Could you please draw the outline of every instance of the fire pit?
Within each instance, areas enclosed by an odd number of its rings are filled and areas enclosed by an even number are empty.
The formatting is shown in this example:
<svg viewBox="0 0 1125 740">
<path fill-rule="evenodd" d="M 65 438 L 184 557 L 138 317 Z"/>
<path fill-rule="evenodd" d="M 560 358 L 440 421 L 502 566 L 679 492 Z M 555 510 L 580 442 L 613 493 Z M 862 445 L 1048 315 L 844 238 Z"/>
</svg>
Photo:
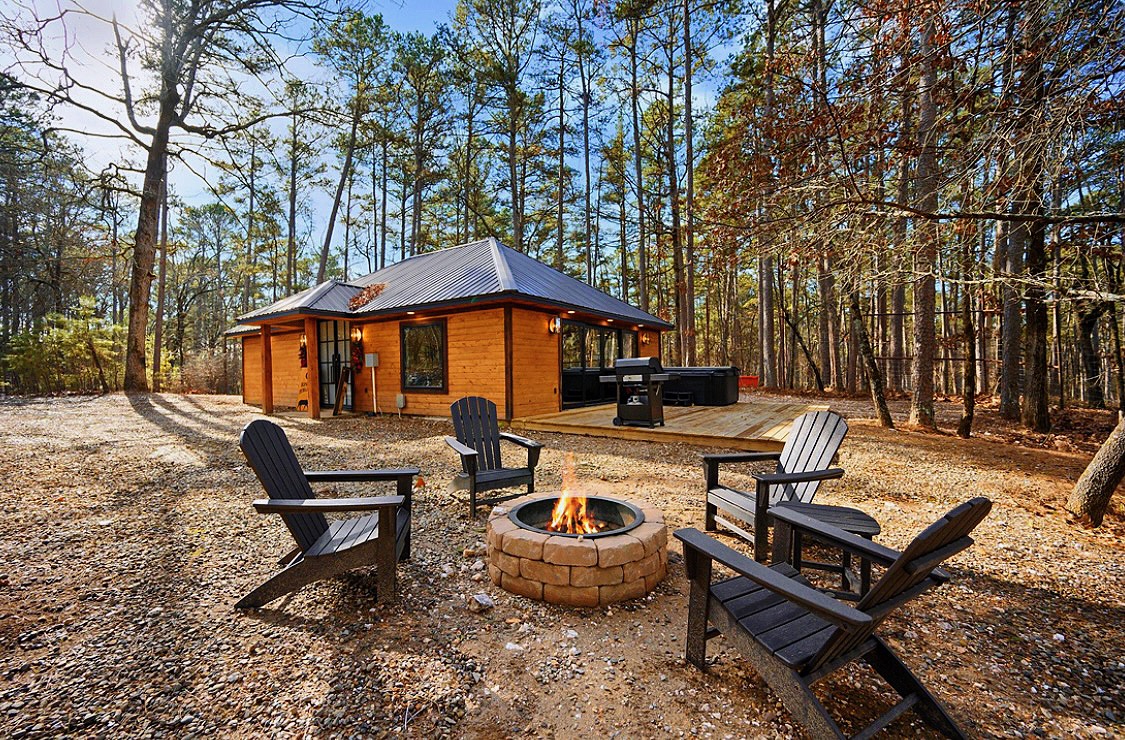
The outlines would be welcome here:
<svg viewBox="0 0 1125 740">
<path fill-rule="evenodd" d="M 516 594 L 561 605 L 595 607 L 640 597 L 651 591 L 667 574 L 667 535 L 662 512 L 641 502 L 627 502 L 601 496 L 562 495 L 530 496 L 515 500 L 507 507 L 496 507 L 490 515 L 487 532 L 489 574 L 494 584 Z"/>
</svg>

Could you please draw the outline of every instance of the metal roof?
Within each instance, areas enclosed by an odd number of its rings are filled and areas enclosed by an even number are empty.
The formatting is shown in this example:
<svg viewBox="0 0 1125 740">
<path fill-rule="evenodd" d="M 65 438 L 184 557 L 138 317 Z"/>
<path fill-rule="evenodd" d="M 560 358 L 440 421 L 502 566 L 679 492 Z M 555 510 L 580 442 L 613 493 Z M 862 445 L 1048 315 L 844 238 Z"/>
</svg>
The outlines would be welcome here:
<svg viewBox="0 0 1125 740">
<path fill-rule="evenodd" d="M 671 324 L 489 238 L 412 257 L 347 283 L 333 280 L 239 317 L 240 322 L 295 313 L 309 313 L 348 316 L 368 316 L 450 305 L 460 305 L 490 298 L 523 297 L 533 302 L 661 328 L 671 328 Z M 364 287 L 381 283 L 384 289 L 368 303 L 353 311 L 348 308 L 349 301 Z"/>
</svg>

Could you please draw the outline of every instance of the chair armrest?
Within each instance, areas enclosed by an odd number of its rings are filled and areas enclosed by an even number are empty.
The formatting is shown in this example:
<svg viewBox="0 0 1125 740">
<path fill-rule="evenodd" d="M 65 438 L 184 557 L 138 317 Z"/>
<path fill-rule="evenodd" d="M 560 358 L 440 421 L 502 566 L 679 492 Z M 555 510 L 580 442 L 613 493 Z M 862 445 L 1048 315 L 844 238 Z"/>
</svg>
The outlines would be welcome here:
<svg viewBox="0 0 1125 740">
<path fill-rule="evenodd" d="M 476 475 L 478 464 L 478 452 L 455 438 L 450 436 L 445 436 L 444 439 L 447 444 L 460 455 L 464 473 L 471 477 Z"/>
<path fill-rule="evenodd" d="M 454 437 L 448 436 L 444 437 L 444 439 L 447 444 L 462 457 L 476 457 L 479 453 L 472 448 L 462 443 Z"/>
<path fill-rule="evenodd" d="M 544 444 L 507 432 L 499 432 L 500 439 L 509 441 L 527 449 L 528 455 L 528 468 L 532 470 L 537 466 L 538 460 Z"/>
<path fill-rule="evenodd" d="M 702 456 L 704 464 L 737 463 L 771 461 L 779 461 L 781 454 L 780 450 L 775 452 L 746 452 L 734 453 L 706 454 Z"/>
<path fill-rule="evenodd" d="M 812 536 L 818 540 L 883 565 L 891 565 L 901 554 L 893 549 L 824 523 L 798 511 L 789 508 L 783 503 L 769 509 L 769 516 L 786 523 L 795 529 Z"/>
<path fill-rule="evenodd" d="M 675 531 L 674 536 L 683 542 L 685 548 L 691 548 L 709 559 L 717 562 L 791 602 L 804 607 L 818 616 L 837 625 L 863 626 L 872 623 L 872 617 L 865 613 L 845 605 L 833 598 L 811 587 L 771 569 L 734 550 L 693 528 L 686 528 Z"/>
<path fill-rule="evenodd" d="M 719 486 L 719 464 L 730 463 L 765 462 L 770 461 L 775 462 L 780 459 L 781 451 L 776 452 L 752 452 L 709 454 L 701 456 L 705 473 L 706 487 L 708 491 Z"/>
<path fill-rule="evenodd" d="M 509 432 L 500 432 L 499 434 L 500 438 L 509 441 L 526 448 L 542 448 L 544 444 Z"/>
<path fill-rule="evenodd" d="M 253 502 L 254 508 L 260 513 L 315 513 L 357 511 L 368 511 L 401 507 L 407 499 L 403 495 L 377 497 L 325 499 L 260 499 Z"/>
<path fill-rule="evenodd" d="M 407 467 L 408 468 L 367 470 L 304 471 L 305 476 L 310 483 L 339 482 L 360 482 L 395 481 L 405 478 L 412 478 L 420 473 L 419 468 Z"/>
<path fill-rule="evenodd" d="M 753 473 L 752 476 L 759 484 L 774 485 L 818 481 L 840 478 L 844 475 L 845 470 L 837 468 L 831 468 L 822 470 L 788 473 Z"/>
</svg>

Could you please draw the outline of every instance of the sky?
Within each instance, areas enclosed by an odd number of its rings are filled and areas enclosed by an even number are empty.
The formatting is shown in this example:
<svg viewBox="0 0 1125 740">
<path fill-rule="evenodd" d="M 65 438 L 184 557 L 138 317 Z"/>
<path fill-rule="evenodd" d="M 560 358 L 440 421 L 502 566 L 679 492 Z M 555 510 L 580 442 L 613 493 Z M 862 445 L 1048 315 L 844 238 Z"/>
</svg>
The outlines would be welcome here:
<svg viewBox="0 0 1125 740">
<path fill-rule="evenodd" d="M 65 60 L 68 67 L 77 71 L 75 75 L 84 83 L 117 96 L 122 86 L 110 18 L 117 18 L 126 28 L 142 22 L 137 0 L 81 0 L 81 5 L 91 16 L 68 15 L 65 34 L 55 31 L 47 41 L 52 57 Z M 104 136 L 115 133 L 113 126 L 83 111 L 59 108 L 56 112 L 59 126 L 84 149 L 89 169 L 98 173 L 111 163 L 126 163 L 138 168 L 143 165 L 143 152 L 139 147 L 121 139 Z M 432 33 L 440 23 L 448 22 L 457 0 L 411 2 L 407 0 L 367 0 L 366 12 L 382 14 L 389 27 L 401 32 L 416 31 Z M 215 200 L 212 188 L 218 181 L 218 170 L 199 156 L 187 156 L 183 162 L 173 161 L 169 179 L 172 192 L 182 201 L 196 205 Z M 0 16 L 28 20 L 34 15 L 45 17 L 76 8 L 75 0 L 0 0 Z M 311 195 L 313 242 L 318 243 L 323 237 L 331 204 L 331 194 L 325 190 L 317 190 Z M 327 72 L 309 57 L 297 56 L 289 61 L 290 72 L 303 78 L 325 80 Z M 714 101 L 716 86 L 699 79 L 694 89 L 697 112 Z M 125 116 L 112 102 L 86 93 L 85 101 L 118 119 Z M 0 69 L 10 69 L 15 58 L 0 46 Z M 325 161 L 332 162 L 335 154 L 326 151 Z M 184 141 L 183 135 L 174 133 L 174 140 Z M 278 120 L 277 129 L 279 134 L 284 124 Z M 252 93 L 256 92 L 252 83 L 246 88 Z M 294 51 L 309 53 L 307 48 Z"/>
</svg>

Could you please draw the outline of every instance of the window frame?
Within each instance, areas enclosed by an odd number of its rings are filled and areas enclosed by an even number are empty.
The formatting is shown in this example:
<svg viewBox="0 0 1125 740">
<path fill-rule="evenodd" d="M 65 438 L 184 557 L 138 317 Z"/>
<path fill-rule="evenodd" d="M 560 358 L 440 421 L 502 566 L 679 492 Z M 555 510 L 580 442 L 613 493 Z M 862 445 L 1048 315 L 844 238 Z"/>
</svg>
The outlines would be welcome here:
<svg viewBox="0 0 1125 740">
<path fill-rule="evenodd" d="M 449 381 L 448 327 L 446 318 L 437 318 L 406 322 L 400 322 L 400 392 L 405 393 L 420 393 L 443 394 L 448 393 Z M 407 384 L 407 357 L 406 336 L 408 329 L 423 328 L 432 326 L 439 326 L 441 333 L 441 354 L 442 378 L 440 387 L 412 387 Z"/>
</svg>

